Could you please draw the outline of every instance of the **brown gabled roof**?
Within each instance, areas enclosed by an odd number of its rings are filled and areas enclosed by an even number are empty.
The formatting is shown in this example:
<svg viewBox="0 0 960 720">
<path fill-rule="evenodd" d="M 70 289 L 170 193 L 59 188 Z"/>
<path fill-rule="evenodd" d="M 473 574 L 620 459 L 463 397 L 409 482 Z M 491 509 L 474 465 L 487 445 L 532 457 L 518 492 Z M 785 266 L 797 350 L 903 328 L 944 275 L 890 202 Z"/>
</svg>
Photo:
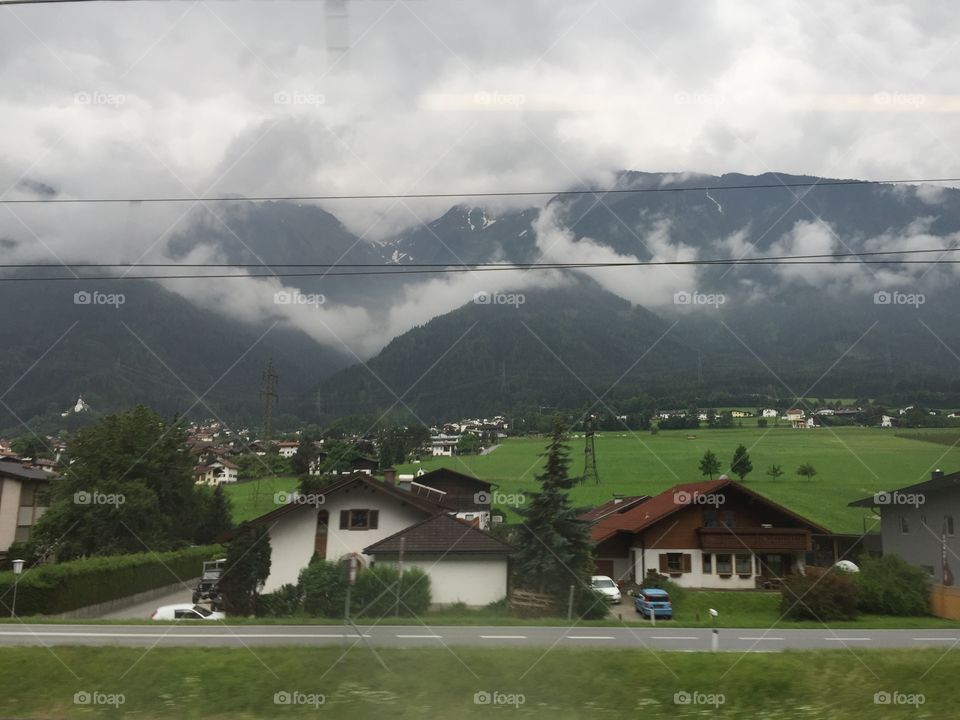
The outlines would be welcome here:
<svg viewBox="0 0 960 720">
<path fill-rule="evenodd" d="M 362 553 L 373 555 L 388 555 L 399 554 L 402 542 L 404 555 L 460 555 L 464 554 L 509 555 L 513 550 L 512 546 L 467 522 L 445 513 L 441 513 L 432 516 L 376 543 L 364 549 Z"/>
<path fill-rule="evenodd" d="M 650 499 L 650 496 L 627 496 L 613 499 L 595 507 L 579 515 L 578 519 L 590 522 L 596 522 L 611 514 L 620 513 L 624 513 L 639 504 Z"/>
<path fill-rule="evenodd" d="M 365 484 L 407 503 L 432 515 L 444 509 L 439 505 L 425 498 L 380 481 L 365 473 L 359 472 L 344 477 L 319 488 L 317 492 L 325 497 L 333 494 L 357 482 Z M 306 506 L 298 503 L 288 503 L 246 522 L 254 524 L 270 523 L 287 513 Z"/>
<path fill-rule="evenodd" d="M 19 480 L 38 480 L 49 481 L 51 478 L 51 473 L 38 468 L 27 465 L 21 462 L 6 460 L 0 460 L 0 477 L 7 477 Z"/>
<path fill-rule="evenodd" d="M 792 518 L 815 532 L 828 534 L 829 530 L 749 489 L 727 478 L 722 479 L 677 485 L 653 497 L 625 513 L 610 515 L 600 520 L 591 528 L 591 535 L 594 542 L 601 542 L 621 532 L 638 533 L 657 522 L 689 506 L 677 498 L 678 494 L 685 493 L 688 497 L 715 493 L 726 488 L 732 488 Z"/>
</svg>

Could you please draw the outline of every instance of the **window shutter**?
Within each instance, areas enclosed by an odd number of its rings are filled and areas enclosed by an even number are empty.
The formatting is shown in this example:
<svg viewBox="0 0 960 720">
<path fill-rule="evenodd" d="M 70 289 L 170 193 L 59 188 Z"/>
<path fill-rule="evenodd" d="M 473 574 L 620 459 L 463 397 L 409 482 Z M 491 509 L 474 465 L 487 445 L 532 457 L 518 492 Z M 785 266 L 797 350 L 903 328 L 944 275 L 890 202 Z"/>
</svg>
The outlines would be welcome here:
<svg viewBox="0 0 960 720">
<path fill-rule="evenodd" d="M 379 510 L 369 510 L 369 529 L 378 529 L 378 520 Z"/>
<path fill-rule="evenodd" d="M 349 510 L 340 510 L 340 529 L 349 529 Z"/>
<path fill-rule="evenodd" d="M 659 569 L 661 573 L 666 573 L 668 570 L 668 555 L 662 552 L 659 556 Z"/>
<path fill-rule="evenodd" d="M 692 571 L 692 554 L 682 554 L 682 572 L 687 573 Z"/>
</svg>

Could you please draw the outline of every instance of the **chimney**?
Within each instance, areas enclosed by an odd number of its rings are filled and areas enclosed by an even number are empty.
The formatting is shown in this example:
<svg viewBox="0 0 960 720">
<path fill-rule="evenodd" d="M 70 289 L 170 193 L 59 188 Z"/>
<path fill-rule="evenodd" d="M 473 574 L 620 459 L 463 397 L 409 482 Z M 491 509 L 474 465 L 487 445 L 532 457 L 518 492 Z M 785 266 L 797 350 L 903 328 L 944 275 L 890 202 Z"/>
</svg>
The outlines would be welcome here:
<svg viewBox="0 0 960 720">
<path fill-rule="evenodd" d="M 396 484 L 396 480 L 397 472 L 395 468 L 390 467 L 383 470 L 384 481 L 388 484 L 392 485 Z"/>
<path fill-rule="evenodd" d="M 931 479 L 936 479 L 941 478 L 945 475 L 941 469 L 937 468 L 931 472 Z"/>
</svg>

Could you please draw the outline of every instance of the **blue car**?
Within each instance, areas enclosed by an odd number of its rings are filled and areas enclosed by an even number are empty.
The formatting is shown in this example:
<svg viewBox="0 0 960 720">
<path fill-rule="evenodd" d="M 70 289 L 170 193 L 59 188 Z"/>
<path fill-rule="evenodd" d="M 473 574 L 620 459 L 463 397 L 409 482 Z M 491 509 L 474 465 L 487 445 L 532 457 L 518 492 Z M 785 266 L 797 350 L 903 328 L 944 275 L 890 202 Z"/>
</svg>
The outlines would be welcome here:
<svg viewBox="0 0 960 720">
<path fill-rule="evenodd" d="M 636 610 L 643 618 L 649 618 L 651 613 L 657 618 L 672 619 L 672 604 L 670 600 L 669 595 L 665 590 L 654 588 L 643 589 L 635 596 L 635 606 Z"/>
</svg>

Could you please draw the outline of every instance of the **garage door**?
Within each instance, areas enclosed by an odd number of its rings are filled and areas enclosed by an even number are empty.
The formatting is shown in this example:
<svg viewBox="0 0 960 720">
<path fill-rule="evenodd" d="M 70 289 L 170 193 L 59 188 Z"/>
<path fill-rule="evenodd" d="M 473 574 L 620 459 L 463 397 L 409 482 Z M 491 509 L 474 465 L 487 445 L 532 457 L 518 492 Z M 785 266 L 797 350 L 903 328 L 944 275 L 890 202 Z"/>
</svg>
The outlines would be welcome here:
<svg viewBox="0 0 960 720">
<path fill-rule="evenodd" d="M 613 578 L 614 570 L 614 561 L 611 559 L 597 559 L 595 562 L 595 570 L 593 574 L 607 576 Z"/>
</svg>

